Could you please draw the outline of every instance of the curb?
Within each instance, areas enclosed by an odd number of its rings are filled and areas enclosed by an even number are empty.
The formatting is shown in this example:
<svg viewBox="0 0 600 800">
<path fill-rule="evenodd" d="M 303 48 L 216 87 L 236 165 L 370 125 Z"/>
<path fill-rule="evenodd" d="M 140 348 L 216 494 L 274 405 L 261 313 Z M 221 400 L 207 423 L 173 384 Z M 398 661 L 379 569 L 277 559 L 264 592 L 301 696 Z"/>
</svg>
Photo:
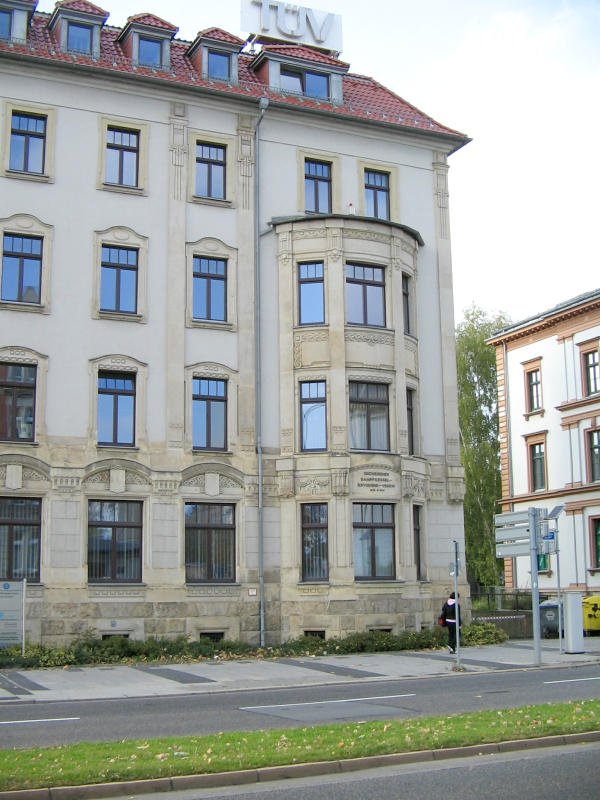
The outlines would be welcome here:
<svg viewBox="0 0 600 800">
<path fill-rule="evenodd" d="M 372 756 L 350 759 L 277 766 L 221 773 L 191 775 L 142 780 L 73 786 L 5 791 L 0 793 L 0 800 L 97 800 L 125 795 L 137 795 L 149 793 L 253 784 L 279 780 L 339 773 L 347 773 L 373 768 L 501 753 L 539 748 L 594 742 L 600 742 L 600 730 L 587 732 L 544 737 L 434 750 L 429 750 Z"/>
</svg>

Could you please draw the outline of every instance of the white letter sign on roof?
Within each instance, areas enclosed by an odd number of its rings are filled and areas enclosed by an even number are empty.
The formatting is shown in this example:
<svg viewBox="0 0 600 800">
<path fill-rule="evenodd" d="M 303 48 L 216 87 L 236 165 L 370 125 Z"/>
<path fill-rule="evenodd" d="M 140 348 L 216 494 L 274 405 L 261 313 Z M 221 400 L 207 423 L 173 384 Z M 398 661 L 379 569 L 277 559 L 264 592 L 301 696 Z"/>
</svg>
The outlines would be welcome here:
<svg viewBox="0 0 600 800">
<path fill-rule="evenodd" d="M 274 38 L 286 39 L 298 43 L 313 45 L 340 52 L 342 48 L 341 19 L 339 15 L 274 0 L 241 0 L 241 28 L 252 33 L 261 33 Z"/>
</svg>

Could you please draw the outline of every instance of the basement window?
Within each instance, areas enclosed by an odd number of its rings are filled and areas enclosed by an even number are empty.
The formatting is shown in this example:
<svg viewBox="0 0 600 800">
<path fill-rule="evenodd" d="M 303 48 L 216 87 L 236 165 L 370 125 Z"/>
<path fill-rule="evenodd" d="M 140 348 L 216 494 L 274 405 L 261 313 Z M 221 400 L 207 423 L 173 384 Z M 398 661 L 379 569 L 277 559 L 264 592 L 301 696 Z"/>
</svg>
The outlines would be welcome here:
<svg viewBox="0 0 600 800">
<path fill-rule="evenodd" d="M 325 640 L 326 636 L 325 634 L 325 630 L 304 630 L 304 637 L 312 637 L 320 639 Z"/>
<path fill-rule="evenodd" d="M 199 639 L 206 639 L 216 643 L 223 641 L 225 637 L 224 631 L 199 631 Z"/>
</svg>

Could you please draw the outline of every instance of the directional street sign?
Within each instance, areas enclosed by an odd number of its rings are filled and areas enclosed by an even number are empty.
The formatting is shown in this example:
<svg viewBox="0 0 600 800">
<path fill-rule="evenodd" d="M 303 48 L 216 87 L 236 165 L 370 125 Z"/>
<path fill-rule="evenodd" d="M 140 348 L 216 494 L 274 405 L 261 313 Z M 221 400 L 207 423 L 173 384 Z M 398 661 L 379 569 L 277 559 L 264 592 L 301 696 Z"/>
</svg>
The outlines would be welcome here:
<svg viewBox="0 0 600 800">
<path fill-rule="evenodd" d="M 496 558 L 506 558 L 529 554 L 531 545 L 530 518 L 528 510 L 519 512 L 509 512 L 495 515 Z"/>
<path fill-rule="evenodd" d="M 524 555 L 530 555 L 531 548 L 529 540 L 525 541 L 505 543 L 496 543 L 496 558 L 503 558 L 514 557 Z"/>
</svg>

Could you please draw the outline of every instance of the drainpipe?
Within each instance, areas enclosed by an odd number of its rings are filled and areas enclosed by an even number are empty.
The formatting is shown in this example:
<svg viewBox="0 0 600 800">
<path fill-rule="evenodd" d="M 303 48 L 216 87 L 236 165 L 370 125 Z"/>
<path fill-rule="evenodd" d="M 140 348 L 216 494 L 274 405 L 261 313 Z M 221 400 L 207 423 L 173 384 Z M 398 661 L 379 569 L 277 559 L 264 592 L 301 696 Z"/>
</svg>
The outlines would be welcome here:
<svg viewBox="0 0 600 800">
<path fill-rule="evenodd" d="M 264 532 L 263 509 L 263 461 L 262 438 L 262 382 L 261 337 L 260 331 L 261 319 L 260 239 L 260 203 L 259 180 L 259 164 L 260 146 L 259 129 L 269 103 L 268 98 L 262 97 L 259 101 L 259 107 L 260 113 L 254 128 L 255 173 L 254 186 L 254 239 L 255 307 L 254 324 L 255 346 L 255 413 L 256 447 L 258 474 L 258 568 L 259 590 L 259 626 L 260 646 L 265 647 L 265 597 L 264 574 Z"/>
</svg>

